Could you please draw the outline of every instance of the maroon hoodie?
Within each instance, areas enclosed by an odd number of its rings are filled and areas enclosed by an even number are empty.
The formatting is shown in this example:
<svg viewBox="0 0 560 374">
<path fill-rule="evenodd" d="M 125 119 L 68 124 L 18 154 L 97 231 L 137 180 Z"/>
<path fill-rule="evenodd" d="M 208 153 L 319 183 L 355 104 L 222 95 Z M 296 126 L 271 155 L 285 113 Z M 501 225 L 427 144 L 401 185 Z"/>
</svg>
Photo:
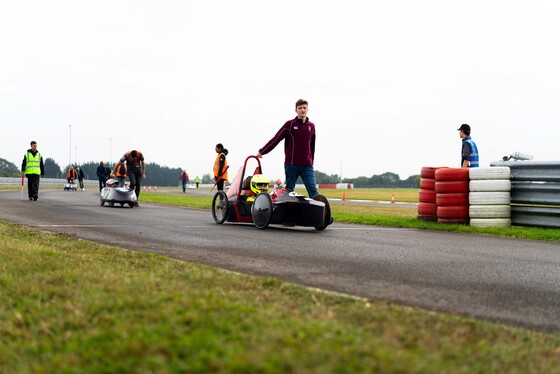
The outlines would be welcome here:
<svg viewBox="0 0 560 374">
<path fill-rule="evenodd" d="M 289 165 L 304 166 L 312 166 L 314 161 L 315 143 L 316 134 L 315 131 L 315 126 L 307 117 L 305 123 L 297 118 L 290 120 L 285 123 L 271 140 L 262 148 L 258 151 L 261 155 L 265 155 L 274 149 L 281 140 L 285 140 L 284 144 L 285 156 L 285 164 Z"/>
</svg>

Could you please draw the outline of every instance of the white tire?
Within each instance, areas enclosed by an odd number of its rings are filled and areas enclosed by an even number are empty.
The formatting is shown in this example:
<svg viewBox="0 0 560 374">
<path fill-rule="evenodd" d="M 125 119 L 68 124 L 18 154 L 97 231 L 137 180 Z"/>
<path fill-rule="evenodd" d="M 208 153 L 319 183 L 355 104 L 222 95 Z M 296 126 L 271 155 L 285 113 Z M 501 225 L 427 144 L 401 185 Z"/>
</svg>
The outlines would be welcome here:
<svg viewBox="0 0 560 374">
<path fill-rule="evenodd" d="M 509 167 L 486 167 L 482 168 L 469 168 L 469 178 L 472 180 L 497 179 L 505 179 L 509 180 L 511 176 L 511 172 Z"/>
<path fill-rule="evenodd" d="M 511 218 L 511 209 L 510 205 L 469 205 L 469 216 L 471 219 L 476 218 Z"/>
<path fill-rule="evenodd" d="M 469 192 L 469 205 L 509 205 L 511 200 L 510 192 Z"/>
<path fill-rule="evenodd" d="M 469 188 L 470 192 L 509 192 L 511 189 L 511 180 L 471 180 L 469 183 Z"/>
<path fill-rule="evenodd" d="M 477 219 L 471 219 L 470 222 L 470 226 L 475 227 L 483 228 L 492 227 L 502 227 L 507 228 L 511 227 L 511 220 L 507 218 L 498 218 L 488 219 L 481 218 Z"/>
</svg>

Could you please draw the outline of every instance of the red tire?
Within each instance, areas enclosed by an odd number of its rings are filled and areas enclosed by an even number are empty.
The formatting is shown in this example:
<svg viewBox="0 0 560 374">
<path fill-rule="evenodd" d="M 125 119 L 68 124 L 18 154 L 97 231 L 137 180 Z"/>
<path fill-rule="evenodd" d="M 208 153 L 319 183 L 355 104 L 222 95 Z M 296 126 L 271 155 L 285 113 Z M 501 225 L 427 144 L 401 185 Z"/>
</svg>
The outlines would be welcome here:
<svg viewBox="0 0 560 374">
<path fill-rule="evenodd" d="M 435 190 L 435 179 L 431 178 L 421 178 L 420 181 L 420 189 Z"/>
<path fill-rule="evenodd" d="M 435 193 L 460 193 L 469 192 L 469 183 L 468 179 L 463 181 L 436 181 L 435 186 Z"/>
<path fill-rule="evenodd" d="M 437 206 L 461 206 L 469 204 L 469 192 L 463 192 L 461 193 L 436 193 L 436 202 Z"/>
<path fill-rule="evenodd" d="M 419 192 L 419 202 L 430 203 L 435 203 L 436 201 L 436 194 L 435 190 L 420 189 Z"/>
<path fill-rule="evenodd" d="M 442 218 L 443 219 L 469 219 L 469 205 L 463 206 L 437 206 L 437 215 L 438 219 Z"/>
<path fill-rule="evenodd" d="M 435 171 L 442 168 L 447 168 L 445 167 L 422 167 L 421 172 L 421 178 L 424 178 L 435 179 Z"/>
<path fill-rule="evenodd" d="M 437 217 L 437 206 L 435 203 L 431 203 L 421 202 L 418 205 L 418 215 L 421 216 L 430 216 Z"/>
<path fill-rule="evenodd" d="M 446 219 L 438 218 L 437 222 L 441 224 L 462 224 L 467 225 L 468 223 L 468 219 Z"/>
<path fill-rule="evenodd" d="M 436 181 L 460 181 L 469 180 L 469 168 L 443 168 L 445 169 L 440 169 L 435 172 L 435 177 Z"/>
</svg>

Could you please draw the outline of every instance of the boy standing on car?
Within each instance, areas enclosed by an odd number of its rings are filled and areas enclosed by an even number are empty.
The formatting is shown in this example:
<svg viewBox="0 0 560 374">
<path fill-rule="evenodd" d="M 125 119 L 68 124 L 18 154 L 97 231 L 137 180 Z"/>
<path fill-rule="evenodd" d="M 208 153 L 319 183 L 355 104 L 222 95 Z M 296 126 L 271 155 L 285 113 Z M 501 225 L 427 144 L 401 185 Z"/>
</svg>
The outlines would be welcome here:
<svg viewBox="0 0 560 374">
<path fill-rule="evenodd" d="M 318 194 L 314 169 L 313 165 L 314 161 L 315 145 L 316 134 L 314 125 L 307 116 L 308 108 L 308 102 L 300 98 L 295 105 L 296 117 L 286 122 L 269 142 L 257 152 L 256 157 L 260 158 L 271 151 L 278 145 L 280 141 L 284 140 L 284 144 L 285 158 L 284 165 L 286 177 L 286 189 L 293 191 L 298 177 L 302 178 L 309 196 L 311 199 Z"/>
<path fill-rule="evenodd" d="M 141 186 L 142 180 L 146 180 L 146 173 L 145 175 L 146 165 L 142 153 L 136 150 L 132 150 L 132 151 L 125 153 L 122 158 L 118 161 L 113 170 L 113 174 L 116 174 L 117 170 L 126 161 L 127 174 L 130 182 L 130 189 L 134 189 L 138 199 L 141 190 Z M 136 207 L 138 204 L 136 201 Z"/>
<path fill-rule="evenodd" d="M 37 149 L 37 141 L 31 141 L 30 145 L 31 147 L 24 156 L 21 168 L 22 176 L 25 175 L 28 180 L 28 194 L 29 200 L 37 200 L 38 198 L 40 179 L 44 174 L 44 165 L 42 156 Z"/>
</svg>

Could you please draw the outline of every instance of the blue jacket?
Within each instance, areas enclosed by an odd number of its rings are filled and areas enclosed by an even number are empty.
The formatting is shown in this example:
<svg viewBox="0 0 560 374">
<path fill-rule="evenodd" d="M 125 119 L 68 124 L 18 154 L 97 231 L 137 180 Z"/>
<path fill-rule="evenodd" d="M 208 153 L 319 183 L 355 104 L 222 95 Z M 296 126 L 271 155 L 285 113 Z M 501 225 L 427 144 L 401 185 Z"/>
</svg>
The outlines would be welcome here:
<svg viewBox="0 0 560 374">
<path fill-rule="evenodd" d="M 466 160 L 470 162 L 470 167 L 479 167 L 479 155 L 477 147 L 475 143 L 470 136 L 466 136 L 468 137 L 463 138 L 462 161 Z"/>
</svg>

